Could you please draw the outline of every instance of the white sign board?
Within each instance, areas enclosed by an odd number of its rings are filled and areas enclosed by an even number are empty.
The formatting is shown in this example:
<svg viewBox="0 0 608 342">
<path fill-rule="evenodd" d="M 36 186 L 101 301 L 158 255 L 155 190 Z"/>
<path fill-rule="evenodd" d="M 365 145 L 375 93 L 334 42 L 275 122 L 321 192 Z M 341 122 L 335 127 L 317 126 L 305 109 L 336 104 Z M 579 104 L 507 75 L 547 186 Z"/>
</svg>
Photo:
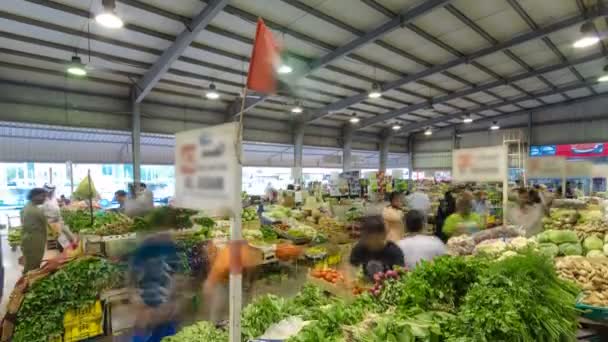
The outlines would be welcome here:
<svg viewBox="0 0 608 342">
<path fill-rule="evenodd" d="M 592 176 L 592 172 L 593 164 L 588 161 L 568 161 L 566 164 L 566 177 L 584 177 L 589 178 Z"/>
<path fill-rule="evenodd" d="M 175 203 L 176 207 L 204 210 L 208 213 L 224 215 L 227 211 L 240 210 L 241 203 L 240 196 L 240 179 L 235 179 L 235 175 L 239 172 L 240 165 L 237 159 L 236 147 L 238 123 L 234 122 L 205 128 L 182 132 L 176 134 L 175 165 L 176 192 Z"/>
<path fill-rule="evenodd" d="M 452 166 L 452 179 L 456 182 L 501 182 L 507 178 L 507 149 L 503 146 L 463 149 L 458 149 L 453 151 Z"/>
<path fill-rule="evenodd" d="M 526 171 L 528 179 L 533 178 L 561 178 L 565 175 L 566 167 L 566 159 L 563 157 L 537 157 L 533 158 L 528 158 L 526 165 L 527 170 Z"/>
</svg>

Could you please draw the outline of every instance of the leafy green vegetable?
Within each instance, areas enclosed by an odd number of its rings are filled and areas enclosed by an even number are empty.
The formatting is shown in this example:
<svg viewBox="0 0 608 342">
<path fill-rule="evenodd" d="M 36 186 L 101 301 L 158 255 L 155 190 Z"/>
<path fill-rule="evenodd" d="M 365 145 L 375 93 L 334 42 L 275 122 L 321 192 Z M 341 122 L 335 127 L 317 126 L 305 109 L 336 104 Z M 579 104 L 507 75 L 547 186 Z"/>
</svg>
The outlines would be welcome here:
<svg viewBox="0 0 608 342">
<path fill-rule="evenodd" d="M 17 320 L 12 342 L 47 342 L 51 336 L 60 336 L 63 332 L 63 317 L 68 310 L 83 308 L 92 304 L 102 290 L 116 284 L 121 278 L 117 267 L 103 259 L 87 257 L 72 261 L 54 273 L 34 283 L 26 294 L 21 307 L 17 315 Z"/>
<path fill-rule="evenodd" d="M 174 336 L 166 337 L 162 339 L 162 342 L 197 342 L 201 341 L 210 342 L 224 342 L 228 341 L 228 333 L 224 330 L 216 328 L 210 322 L 202 321 L 184 328 Z"/>
<path fill-rule="evenodd" d="M 69 226 L 70 230 L 75 233 L 77 233 L 86 228 L 91 228 L 91 221 L 90 212 L 86 210 L 81 209 L 75 210 L 61 209 L 61 215 L 65 224 Z"/>
</svg>

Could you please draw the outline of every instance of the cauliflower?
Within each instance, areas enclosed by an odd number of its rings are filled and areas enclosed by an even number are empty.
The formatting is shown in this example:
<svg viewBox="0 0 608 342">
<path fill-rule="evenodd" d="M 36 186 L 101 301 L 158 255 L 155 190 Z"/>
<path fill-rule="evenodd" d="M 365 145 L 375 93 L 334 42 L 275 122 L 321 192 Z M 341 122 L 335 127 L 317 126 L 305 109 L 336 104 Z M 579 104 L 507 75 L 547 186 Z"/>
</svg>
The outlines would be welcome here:
<svg viewBox="0 0 608 342">
<path fill-rule="evenodd" d="M 509 247 L 510 247 L 515 250 L 520 250 L 525 248 L 528 246 L 529 242 L 526 238 L 522 237 L 516 237 L 509 242 Z"/>
<path fill-rule="evenodd" d="M 498 239 L 492 239 L 490 240 L 486 240 L 478 244 L 475 248 L 475 254 L 493 255 L 497 255 L 503 252 L 507 248 L 507 244 L 503 241 Z"/>
</svg>

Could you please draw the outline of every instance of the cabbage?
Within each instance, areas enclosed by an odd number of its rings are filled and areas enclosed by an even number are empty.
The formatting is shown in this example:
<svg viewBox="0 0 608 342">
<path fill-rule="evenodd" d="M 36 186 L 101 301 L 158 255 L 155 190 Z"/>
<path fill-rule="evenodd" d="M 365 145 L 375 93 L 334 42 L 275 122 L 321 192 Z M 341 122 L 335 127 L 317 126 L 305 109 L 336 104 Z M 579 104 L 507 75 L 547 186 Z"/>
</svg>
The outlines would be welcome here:
<svg viewBox="0 0 608 342">
<path fill-rule="evenodd" d="M 607 257 L 608 255 L 608 244 L 607 244 L 603 246 L 603 252 Z"/>
<path fill-rule="evenodd" d="M 559 253 L 559 247 L 556 245 L 552 243 L 543 243 L 539 244 L 539 250 L 541 254 L 552 258 L 556 257 Z"/>
<path fill-rule="evenodd" d="M 590 250 L 586 255 L 586 257 L 604 257 L 604 253 L 603 255 L 602 251 L 596 250 Z"/>
<path fill-rule="evenodd" d="M 607 233 L 604 237 L 604 243 L 608 243 L 608 235 Z"/>
<path fill-rule="evenodd" d="M 601 251 L 603 247 L 603 241 L 599 238 L 595 236 L 589 236 L 584 240 L 583 245 L 584 249 L 587 251 L 597 250 Z"/>
<path fill-rule="evenodd" d="M 559 245 L 559 250 L 560 254 L 567 256 L 572 255 L 582 255 L 583 249 L 582 251 L 582 246 L 578 243 L 564 243 Z"/>
<path fill-rule="evenodd" d="M 541 243 L 547 242 L 551 242 L 556 244 L 571 243 L 578 243 L 578 237 L 574 231 L 562 230 L 549 230 L 540 234 L 538 241 Z"/>
</svg>

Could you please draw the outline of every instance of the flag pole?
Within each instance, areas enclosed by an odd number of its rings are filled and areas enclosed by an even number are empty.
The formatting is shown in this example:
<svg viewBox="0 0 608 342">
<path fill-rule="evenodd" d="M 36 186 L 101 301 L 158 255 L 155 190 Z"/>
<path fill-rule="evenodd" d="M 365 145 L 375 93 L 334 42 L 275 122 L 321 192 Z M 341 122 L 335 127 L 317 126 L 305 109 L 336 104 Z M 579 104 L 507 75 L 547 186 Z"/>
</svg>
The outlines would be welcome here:
<svg viewBox="0 0 608 342">
<path fill-rule="evenodd" d="M 235 180 L 237 185 L 235 190 L 239 193 L 235 200 L 231 227 L 230 244 L 230 256 L 233 260 L 230 262 L 231 268 L 229 283 L 229 338 L 230 342 L 241 342 L 241 328 L 242 290 L 242 259 L 241 255 L 242 237 L 242 220 L 241 216 L 242 204 L 240 194 L 242 187 L 242 144 L 245 101 L 247 94 L 247 86 L 245 85 L 239 114 L 240 116 L 237 131 L 237 139 L 235 148 L 237 156 L 238 166 L 235 171 Z"/>
</svg>

